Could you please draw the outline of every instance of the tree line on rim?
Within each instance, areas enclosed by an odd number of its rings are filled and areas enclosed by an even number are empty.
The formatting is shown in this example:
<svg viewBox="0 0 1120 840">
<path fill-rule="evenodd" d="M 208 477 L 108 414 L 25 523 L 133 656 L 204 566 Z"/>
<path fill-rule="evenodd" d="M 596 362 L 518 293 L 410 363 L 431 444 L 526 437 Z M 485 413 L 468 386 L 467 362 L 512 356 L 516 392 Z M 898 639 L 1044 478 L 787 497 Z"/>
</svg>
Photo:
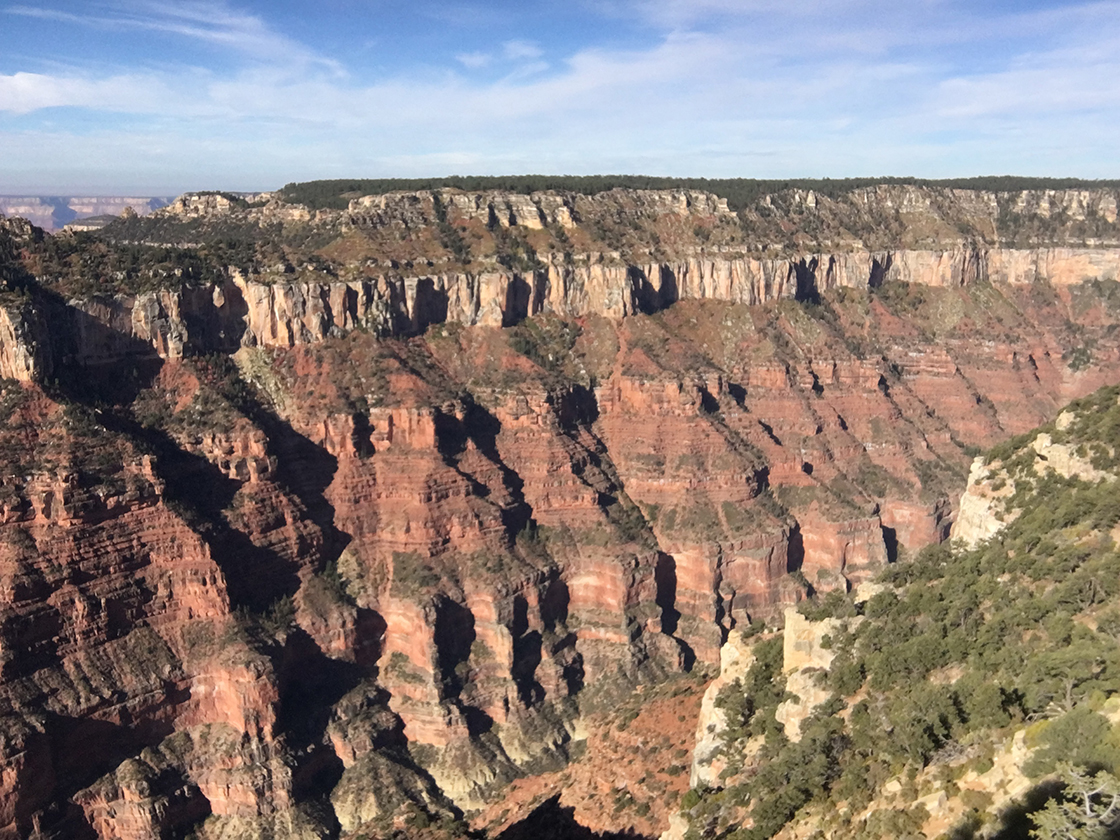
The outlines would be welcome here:
<svg viewBox="0 0 1120 840">
<path fill-rule="evenodd" d="M 313 209 L 345 209 L 352 198 L 398 191 L 414 192 L 449 188 L 471 191 L 495 190 L 523 194 L 542 191 L 558 191 L 592 195 L 618 188 L 639 189 L 685 189 L 706 191 L 726 199 L 732 210 L 741 210 L 765 195 L 792 189 L 812 190 L 827 197 L 836 198 L 854 190 L 879 185 L 915 186 L 1007 192 L 1047 189 L 1083 189 L 1120 188 L 1120 180 L 1096 180 L 1010 176 L 989 176 L 935 180 L 911 177 L 759 179 L 743 178 L 717 179 L 622 175 L 572 176 L 568 175 L 454 176 L 431 178 L 333 179 L 286 184 L 279 193 L 286 202 L 303 204 Z"/>
</svg>

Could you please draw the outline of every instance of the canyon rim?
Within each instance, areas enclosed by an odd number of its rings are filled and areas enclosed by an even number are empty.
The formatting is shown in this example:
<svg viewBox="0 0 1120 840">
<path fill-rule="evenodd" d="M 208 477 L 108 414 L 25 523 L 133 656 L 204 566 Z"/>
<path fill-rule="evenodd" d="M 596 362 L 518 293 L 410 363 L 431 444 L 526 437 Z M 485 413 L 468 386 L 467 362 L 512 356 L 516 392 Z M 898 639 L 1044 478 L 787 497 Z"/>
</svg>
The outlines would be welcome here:
<svg viewBox="0 0 1120 840">
<path fill-rule="evenodd" d="M 270 194 L 195 193 L 93 230 L 51 234 L 18 217 L 0 219 L 0 457 L 0 837 L 152 838 L 527 837 L 546 830 L 653 837 L 937 836 L 1026 794 L 1028 754 L 1046 741 L 1009 692 L 992 714 L 1006 739 L 952 779 L 933 775 L 981 742 L 944 732 L 923 752 L 868 782 L 875 794 L 842 825 L 826 823 L 810 797 L 767 834 L 758 806 L 717 797 L 761 773 L 751 715 L 727 698 L 754 696 L 791 746 L 813 743 L 823 708 L 837 721 L 883 683 L 827 684 L 852 655 L 839 643 L 888 613 L 880 592 L 949 544 L 989 545 L 1018 515 L 1015 478 L 978 455 L 1027 434 L 998 464 L 1033 456 L 1064 481 L 1111 482 L 1116 429 L 1090 428 L 1084 397 L 1108 417 L 1120 377 L 1120 189 L 1098 186 L 989 190 L 916 183 L 762 191 L 738 202 L 701 189 L 387 190 L 296 184 Z M 1104 572 L 1063 639 L 1103 627 Z M 1092 713 L 1116 722 L 1106 662 L 1095 677 Z M 1100 526 L 1078 537 L 1115 554 L 1116 531 Z M 919 680 L 940 687 L 965 678 L 948 663 Z M 759 676 L 765 669 L 786 687 L 767 707 Z"/>
</svg>

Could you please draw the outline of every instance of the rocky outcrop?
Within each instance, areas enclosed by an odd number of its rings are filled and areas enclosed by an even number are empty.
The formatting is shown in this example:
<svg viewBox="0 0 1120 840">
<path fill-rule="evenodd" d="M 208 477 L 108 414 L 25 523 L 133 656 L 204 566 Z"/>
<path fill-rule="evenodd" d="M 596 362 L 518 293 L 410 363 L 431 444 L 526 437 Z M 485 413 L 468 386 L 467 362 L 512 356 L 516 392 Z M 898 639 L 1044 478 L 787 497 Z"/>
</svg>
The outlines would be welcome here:
<svg viewBox="0 0 1120 840">
<path fill-rule="evenodd" d="M 718 676 L 709 684 L 704 694 L 698 719 L 690 775 L 690 788 L 701 788 L 715 786 L 720 774 L 726 768 L 726 762 L 721 756 L 728 733 L 729 723 L 726 711 L 716 703 L 723 691 L 742 690 L 741 685 L 754 662 L 753 645 L 739 634 L 733 634 L 720 649 L 720 668 Z"/>
<path fill-rule="evenodd" d="M 702 192 L 617 190 L 590 196 L 556 193 L 394 193 L 353 199 L 347 211 L 311 211 L 271 196 L 253 203 L 221 193 L 186 194 L 153 215 L 153 224 L 174 221 L 184 225 L 312 228 L 334 238 L 345 258 L 295 253 L 273 265 L 274 257 L 237 268 L 222 266 L 187 283 L 184 289 L 170 276 L 167 290 L 74 299 L 70 318 L 52 314 L 50 324 L 3 340 L 54 346 L 54 353 L 85 364 L 146 352 L 168 360 L 189 352 L 230 352 L 238 346 L 291 347 L 366 328 L 380 335 L 416 334 L 433 324 L 508 326 L 542 312 L 570 318 L 600 315 L 614 319 L 662 310 L 680 300 L 709 300 L 756 305 L 786 299 L 813 301 L 830 290 L 875 288 L 899 282 L 945 289 L 987 282 L 1016 287 L 1044 283 L 1060 288 L 1120 277 L 1120 230 L 1115 230 L 1115 194 L 1104 192 L 996 194 L 886 187 L 854 192 L 841 201 L 798 191 L 771 197 L 736 217 L 725 200 Z M 1038 223 L 1049 232 L 1055 212 L 1073 225 L 1099 224 L 1108 229 L 1095 238 L 1063 229 L 1021 244 L 999 232 L 1000 225 Z M 804 213 L 817 215 L 822 229 L 835 228 L 835 237 L 778 242 Z M 905 213 L 894 244 L 866 234 L 886 224 L 880 213 Z M 517 257 L 501 254 L 512 235 L 528 237 Z M 925 234 L 917 239 L 906 233 L 911 225 Z M 39 278 L 47 286 L 58 280 L 47 273 Z M 7 347 L 7 356 L 31 352 Z"/>
<path fill-rule="evenodd" d="M 917 252 L 870 255 L 822 255 L 771 260 L 698 257 L 681 262 L 637 266 L 612 263 L 594 255 L 572 265 L 551 263 L 544 268 L 525 274 L 500 270 L 477 273 L 458 272 L 412 277 L 388 274 L 358 281 L 312 280 L 295 282 L 231 273 L 231 281 L 221 286 L 75 302 L 76 359 L 86 364 L 108 361 L 145 351 L 162 358 L 180 358 L 187 347 L 197 352 L 228 352 L 237 346 L 288 347 L 317 342 L 360 328 L 385 335 L 414 333 L 436 323 L 493 326 L 511 325 L 540 312 L 575 318 L 593 314 L 614 318 L 660 309 L 679 300 L 714 300 L 754 305 L 842 288 L 862 289 L 895 280 L 938 287 L 953 287 L 984 280 L 1023 285 L 1039 281 L 1068 286 L 1092 279 L 1115 279 L 1120 273 L 1120 251 L 1050 250 L 1043 252 Z M 42 326 L 2 341 L 8 356 L 31 351 L 7 344 L 49 343 L 57 328 Z"/>
<path fill-rule="evenodd" d="M 0 827 L 15 837 L 33 830 L 111 837 L 377 835 L 495 807 L 515 781 L 559 772 L 585 749 L 589 720 L 633 694 L 723 661 L 725 689 L 749 667 L 741 631 L 761 618 L 773 624 L 811 589 L 847 591 L 908 552 L 944 538 L 967 467 L 966 447 L 987 445 L 1048 420 L 1062 401 L 1120 374 L 1113 315 L 1098 285 L 991 286 L 976 246 L 780 257 L 779 250 L 695 249 L 675 236 L 730 235 L 736 217 L 711 195 L 679 193 L 603 197 L 442 194 L 370 199 L 291 224 L 339 226 L 324 251 L 396 246 L 435 251 L 434 236 L 478 236 L 521 249 L 563 230 L 576 252 L 473 261 L 392 262 L 383 254 L 304 264 L 288 239 L 276 244 L 289 270 L 227 269 L 212 283 L 64 299 L 41 274 L 5 299 L 0 342 L 0 382 Z M 791 740 L 818 700 L 828 627 L 804 627 L 807 660 L 788 652 L 792 700 L 780 712 Z M 590 227 L 610 233 L 615 212 L 662 231 L 664 254 L 577 253 Z M 180 203 L 156 221 L 182 225 L 300 211 L 273 199 L 248 209 L 229 197 L 201 196 Z M 718 689 L 706 697 L 695 781 L 714 780 L 720 773 Z M 1034 451 L 1071 466 L 1079 456 L 1055 432 Z M 21 260 L 47 259 L 25 241 Z M 1067 257 L 1035 260 L 1047 272 Z"/>
<path fill-rule="evenodd" d="M 1051 471 L 1067 479 L 1074 478 L 1091 483 L 1102 481 L 1116 481 L 1116 475 L 1108 471 L 1097 469 L 1085 454 L 1079 454 L 1077 446 L 1055 443 L 1051 435 L 1046 433 L 1040 433 L 1030 445 L 1036 456 L 1033 467 L 1036 474 L 1043 475 Z M 1060 430 L 1063 425 L 1063 416 L 1060 415 L 1056 424 Z"/>
<path fill-rule="evenodd" d="M 962 541 L 967 546 L 974 547 L 981 542 L 994 536 L 1016 515 L 1014 511 L 1005 511 L 1005 501 L 1014 494 L 1014 484 L 1008 484 L 1005 476 L 1002 481 L 993 476 L 993 471 L 981 456 L 974 460 L 970 470 L 967 488 L 961 498 L 959 511 L 951 531 L 951 536 Z"/>
<path fill-rule="evenodd" d="M 7 306 L 0 305 L 0 378 L 11 379 L 21 382 L 45 381 L 53 371 L 53 361 L 49 338 L 52 331 L 46 324 L 42 311 L 30 301 Z"/>
<path fill-rule="evenodd" d="M 784 616 L 783 643 L 783 672 L 786 676 L 786 690 L 792 697 L 779 705 L 775 714 L 777 721 L 783 725 L 786 736 L 792 743 L 800 740 L 802 722 L 811 715 L 814 709 L 832 696 L 833 692 L 821 683 L 822 672 L 827 672 L 836 656 L 836 647 L 842 634 L 854 632 L 863 618 L 859 616 L 849 619 L 830 618 L 819 621 L 809 621 L 795 609 L 786 609 Z"/>
<path fill-rule="evenodd" d="M 1010 505 L 1018 485 L 1033 476 L 1044 477 L 1048 474 L 1055 474 L 1065 479 L 1077 479 L 1088 483 L 1111 482 L 1116 480 L 1116 473 L 1096 467 L 1085 446 L 1075 440 L 1068 443 L 1055 442 L 1054 435 L 1063 435 L 1078 421 L 1075 412 L 1068 410 L 1061 413 L 1054 421 L 1051 432 L 1040 432 L 1007 463 L 978 457 L 972 464 L 966 489 L 961 498 L 958 515 L 952 527 L 951 536 L 971 548 L 994 536 L 1021 514 L 1022 510 Z M 1111 447 L 1099 453 L 1110 459 L 1115 451 Z"/>
</svg>

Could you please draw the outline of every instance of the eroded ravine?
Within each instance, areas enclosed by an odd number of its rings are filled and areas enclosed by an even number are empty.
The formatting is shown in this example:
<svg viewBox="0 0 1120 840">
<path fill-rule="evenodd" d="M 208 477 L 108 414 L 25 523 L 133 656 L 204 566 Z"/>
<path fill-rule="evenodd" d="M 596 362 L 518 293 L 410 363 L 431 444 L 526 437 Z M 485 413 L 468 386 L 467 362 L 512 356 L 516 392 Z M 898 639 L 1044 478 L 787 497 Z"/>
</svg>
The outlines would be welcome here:
<svg viewBox="0 0 1120 840">
<path fill-rule="evenodd" d="M 462 835 L 464 818 L 493 834 L 552 800 L 594 830 L 659 834 L 687 782 L 686 759 L 657 760 L 668 772 L 618 771 L 626 793 L 599 778 L 629 751 L 674 756 L 692 734 L 694 705 L 728 635 L 757 619 L 775 619 L 807 591 L 853 587 L 899 557 L 947 536 L 974 450 L 1039 425 L 1068 399 L 1120 378 L 1112 287 L 1096 281 L 1013 286 L 977 280 L 947 287 L 906 284 L 891 274 L 877 290 L 822 281 L 805 300 L 716 298 L 674 269 L 669 298 L 623 312 L 562 309 L 500 292 L 535 316 L 466 326 L 432 316 L 419 336 L 379 336 L 337 316 L 360 301 L 361 288 L 298 291 L 271 284 L 260 310 L 247 284 L 72 303 L 36 293 L 6 305 L 0 357 L 9 376 L 2 393 L 3 521 L 0 525 L 0 831 L 110 837 L 353 836 L 402 826 Z M 590 295 L 592 275 L 538 288 Z M 60 313 L 85 325 L 75 338 L 50 319 Z"/>
</svg>

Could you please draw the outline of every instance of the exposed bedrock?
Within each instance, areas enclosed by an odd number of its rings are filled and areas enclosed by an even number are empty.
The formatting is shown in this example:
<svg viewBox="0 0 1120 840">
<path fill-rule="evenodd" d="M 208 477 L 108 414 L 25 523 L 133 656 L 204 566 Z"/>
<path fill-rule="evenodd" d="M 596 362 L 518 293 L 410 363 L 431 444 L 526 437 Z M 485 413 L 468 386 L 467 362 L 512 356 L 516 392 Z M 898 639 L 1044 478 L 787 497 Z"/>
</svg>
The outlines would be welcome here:
<svg viewBox="0 0 1120 840">
<path fill-rule="evenodd" d="M 22 364 L 21 383 L 3 383 L 0 515 L 0 837 L 23 837 L 36 827 L 73 837 L 319 837 L 391 831 L 396 820 L 455 818 L 498 799 L 512 779 L 559 769 L 578 751 L 588 715 L 639 685 L 718 660 L 721 645 L 751 620 L 775 621 L 810 589 L 853 588 L 885 565 L 948 535 L 973 451 L 1045 422 L 1063 401 L 1120 378 L 1113 311 L 1098 289 L 1041 284 L 918 286 L 757 304 L 702 300 L 681 269 L 674 305 L 620 318 L 536 318 L 518 327 L 435 328 L 406 340 L 337 324 L 332 292 L 278 305 L 278 285 L 256 316 L 249 281 L 192 298 L 137 297 L 70 308 L 89 319 L 58 357 L 53 336 L 45 359 L 87 359 L 77 373 L 141 373 L 121 404 L 88 403 L 65 382 L 37 386 L 34 361 Z"/>
<path fill-rule="evenodd" d="M 697 256 L 666 263 L 626 265 L 599 254 L 588 254 L 571 263 L 551 263 L 527 274 L 503 270 L 418 276 L 387 274 L 355 281 L 265 279 L 230 268 L 228 281 L 216 285 L 75 300 L 66 306 L 34 304 L 0 309 L 0 376 L 24 381 L 43 380 L 64 362 L 103 366 L 128 357 L 180 358 L 189 353 L 232 352 L 240 346 L 287 347 L 318 342 L 360 328 L 382 335 L 409 335 L 438 323 L 507 327 L 542 311 L 572 318 L 594 314 L 616 319 L 640 312 L 656 312 L 680 300 L 714 300 L 755 305 L 781 299 L 816 300 L 821 293 L 836 288 L 868 289 L 894 280 L 934 287 L 957 287 L 985 280 L 1020 287 L 1040 280 L 1058 286 L 1120 276 L 1120 250 L 1107 248 L 985 249 L 958 247 L 951 250 L 821 254 L 779 259 Z"/>
</svg>

